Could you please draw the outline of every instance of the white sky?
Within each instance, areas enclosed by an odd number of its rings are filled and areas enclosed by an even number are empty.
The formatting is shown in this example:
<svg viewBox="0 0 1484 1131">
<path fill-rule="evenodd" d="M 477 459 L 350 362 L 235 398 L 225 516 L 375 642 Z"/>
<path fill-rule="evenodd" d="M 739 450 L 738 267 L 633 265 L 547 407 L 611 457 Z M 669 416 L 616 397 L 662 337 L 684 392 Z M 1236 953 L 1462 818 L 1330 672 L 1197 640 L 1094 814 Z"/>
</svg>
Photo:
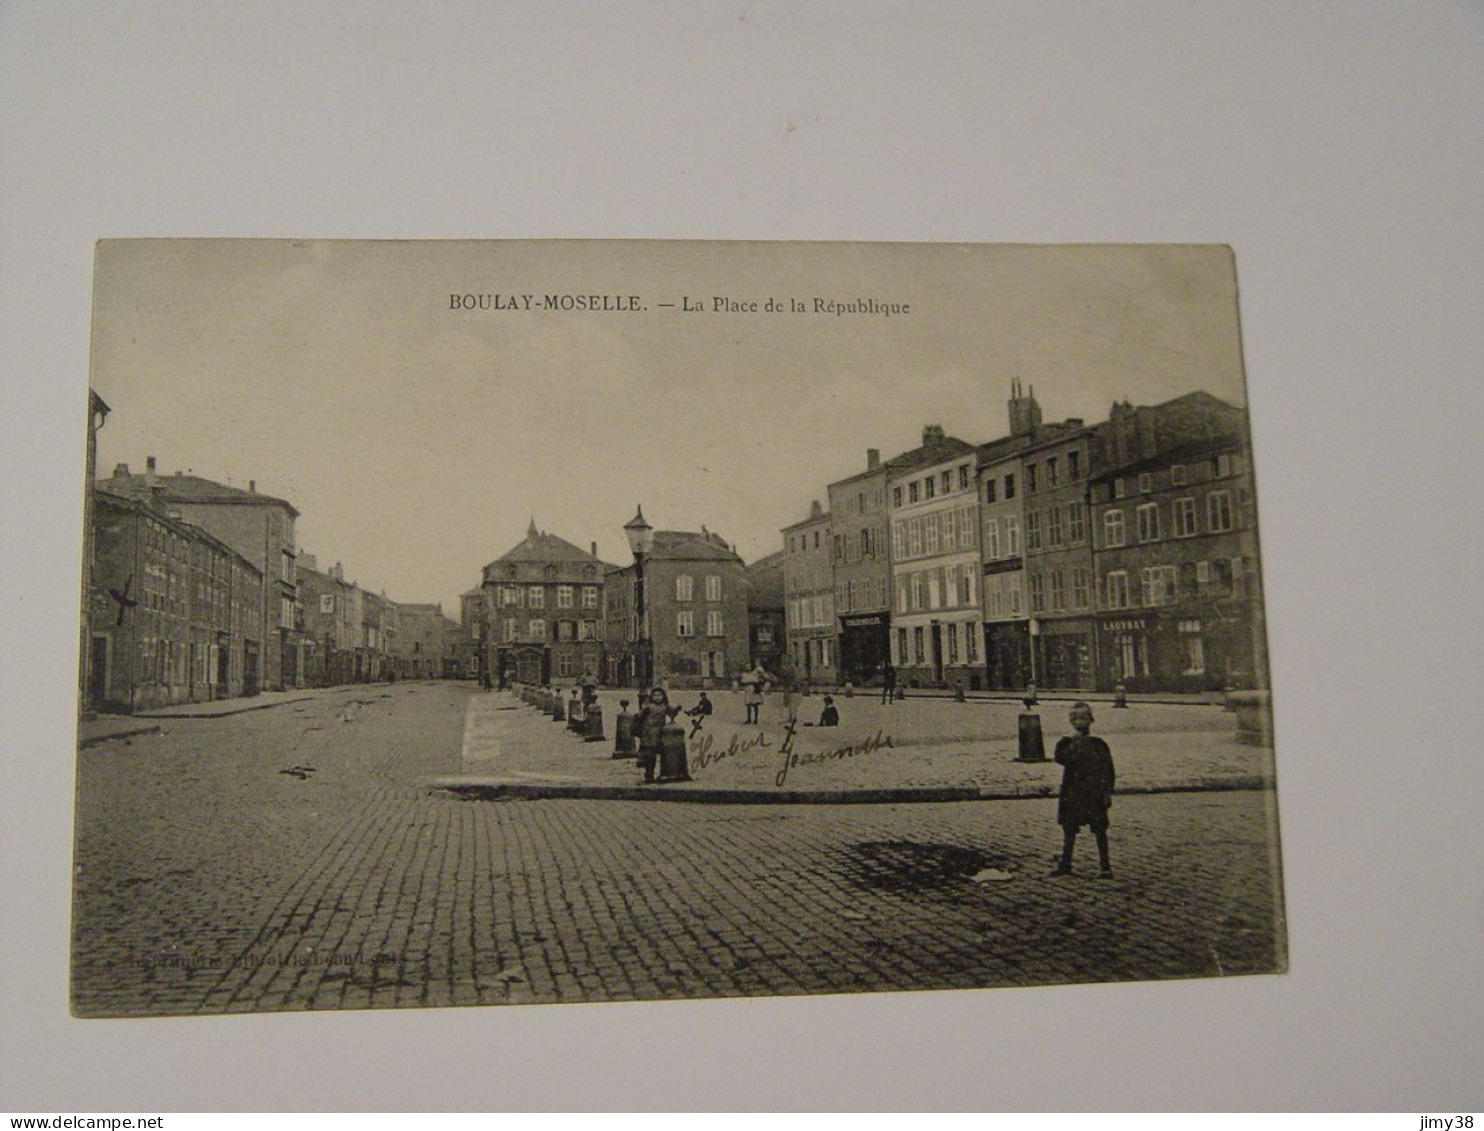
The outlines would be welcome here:
<svg viewBox="0 0 1484 1131">
<path fill-rule="evenodd" d="M 437 601 L 454 613 L 457 595 L 478 583 L 480 567 L 520 540 L 529 521 L 618 563 L 630 560 L 621 528 L 639 503 L 657 528 L 709 528 L 736 543 L 748 562 L 778 547 L 780 528 L 802 518 L 830 481 L 863 470 L 868 446 L 888 457 L 917 445 L 925 422 L 973 443 L 1004 435 L 1010 379 L 1033 385 L 1046 419 L 1103 419 L 1115 398 L 1151 404 L 1198 389 L 1244 405 L 1233 264 L 1225 248 L 586 242 L 139 241 L 100 244 L 95 281 L 92 383 L 114 410 L 99 438 L 99 475 L 155 454 L 161 473 L 182 470 L 287 498 L 301 511 L 297 541 L 325 566 L 340 559 L 352 580 L 402 601 Z M 640 295 L 643 313 L 450 312 L 452 293 Z M 909 316 L 712 313 L 710 300 L 722 294 L 749 301 L 861 297 L 912 305 Z M 658 308 L 685 295 L 703 302 L 705 314 Z"/>
</svg>

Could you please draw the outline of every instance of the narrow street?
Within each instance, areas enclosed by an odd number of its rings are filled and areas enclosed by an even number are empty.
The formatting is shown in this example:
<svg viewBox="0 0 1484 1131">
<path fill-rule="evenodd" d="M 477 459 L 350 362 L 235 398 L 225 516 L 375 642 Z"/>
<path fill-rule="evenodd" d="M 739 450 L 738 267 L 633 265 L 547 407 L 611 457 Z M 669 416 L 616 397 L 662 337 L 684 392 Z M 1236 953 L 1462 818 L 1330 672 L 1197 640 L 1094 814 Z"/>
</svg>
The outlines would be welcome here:
<svg viewBox="0 0 1484 1131">
<path fill-rule="evenodd" d="M 604 801 L 471 801 L 429 793 L 425 777 L 459 771 L 469 686 L 444 683 L 402 684 L 321 691 L 308 701 L 223 718 L 164 720 L 162 733 L 109 741 L 80 752 L 73 964 L 73 1010 L 83 1016 L 613 1000 L 945 988 L 1238 974 L 1283 968 L 1281 898 L 1270 849 L 1271 794 L 1260 790 L 1119 797 L 1112 832 L 1116 879 L 1097 880 L 1093 844 L 1080 844 L 1075 876 L 1048 876 L 1060 841 L 1053 799 L 958 803 L 744 806 Z M 977 883 L 971 877 L 989 867 L 1011 878 Z"/>
</svg>

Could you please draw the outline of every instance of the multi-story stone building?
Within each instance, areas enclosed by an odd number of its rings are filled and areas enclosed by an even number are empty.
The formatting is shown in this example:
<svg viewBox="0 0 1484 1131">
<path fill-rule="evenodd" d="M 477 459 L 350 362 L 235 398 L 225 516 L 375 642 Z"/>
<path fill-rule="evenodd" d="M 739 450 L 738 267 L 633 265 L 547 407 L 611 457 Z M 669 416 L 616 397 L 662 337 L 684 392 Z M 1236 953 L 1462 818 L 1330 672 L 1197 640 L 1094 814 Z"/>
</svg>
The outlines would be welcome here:
<svg viewBox="0 0 1484 1131">
<path fill-rule="evenodd" d="M 488 595 L 481 585 L 462 594 L 460 598 L 460 614 L 461 636 L 455 647 L 455 658 L 463 677 L 475 679 L 487 671 L 493 681 L 496 671 L 493 648 L 489 641 Z"/>
<path fill-rule="evenodd" d="M 782 529 L 784 544 L 782 564 L 785 608 L 786 650 L 798 677 L 812 683 L 831 684 L 838 682 L 833 555 L 831 515 L 816 500 L 811 503 L 810 517 Z"/>
<path fill-rule="evenodd" d="M 1152 408 L 1116 405 L 1108 423 L 1099 429 L 1090 494 L 1103 686 L 1122 683 L 1130 690 L 1207 690 L 1229 686 L 1266 686 L 1267 672 L 1259 582 L 1257 529 L 1244 412 L 1204 393 L 1194 393 Z"/>
<path fill-rule="evenodd" d="M 1024 553 L 1022 542 L 1021 451 L 1030 443 L 1030 435 L 1021 433 L 978 446 L 977 456 L 984 634 L 985 687 L 998 690 L 1021 689 L 1030 681 L 1031 661 L 1028 606 L 1025 592 Z"/>
<path fill-rule="evenodd" d="M 363 631 L 355 585 L 345 580 L 341 563 L 337 562 L 327 571 L 320 571 L 314 555 L 302 551 L 297 555 L 296 574 L 306 648 L 305 681 L 309 686 L 336 686 L 353 682 L 356 676 L 356 654 L 362 640 Z"/>
<path fill-rule="evenodd" d="M 878 681 L 890 654 L 890 603 L 891 573 L 886 496 L 888 468 L 877 449 L 867 449 L 866 470 L 829 485 L 836 626 L 839 676 L 859 686 Z"/>
<path fill-rule="evenodd" d="M 483 587 L 487 595 L 489 623 L 488 641 L 493 654 L 492 675 L 502 686 L 516 680 L 527 683 L 571 682 L 584 678 L 600 679 L 603 661 L 603 587 L 608 565 L 596 557 L 596 544 L 589 553 L 555 535 L 539 531 L 533 520 L 523 541 L 484 568 Z"/>
<path fill-rule="evenodd" d="M 1021 453 L 1022 531 L 1031 635 L 1033 681 L 1042 687 L 1092 688 L 1096 681 L 1096 660 L 1091 539 L 1088 530 L 1087 482 L 1092 430 L 1073 418 L 1059 425 L 1042 426 L 1033 434 L 1031 444 Z"/>
<path fill-rule="evenodd" d="M 399 676 L 410 679 L 430 679 L 451 678 L 455 675 L 454 642 L 463 635 L 460 624 L 446 617 L 439 604 L 401 603 L 399 607 L 400 625 L 396 646 Z"/>
<path fill-rule="evenodd" d="M 606 576 L 608 681 L 616 686 L 637 686 L 646 671 L 653 683 L 665 683 L 674 688 L 717 688 L 727 686 L 749 663 L 749 582 L 743 562 L 724 538 L 703 528 L 700 532 L 656 530 L 644 564 L 644 617 L 638 617 L 638 566 L 610 567 Z"/>
<path fill-rule="evenodd" d="M 892 658 L 902 685 L 975 688 L 982 682 L 980 581 L 982 570 L 979 547 L 975 447 L 945 434 L 939 425 L 925 427 L 922 446 L 891 461 L 887 483 L 893 589 Z"/>
<path fill-rule="evenodd" d="M 778 661 L 784 650 L 786 637 L 783 568 L 784 551 L 776 551 L 746 567 L 748 586 L 748 633 L 749 651 L 748 668 L 758 665 L 769 671 L 776 671 Z"/>
<path fill-rule="evenodd" d="M 101 701 L 106 690 L 106 682 L 100 674 L 100 685 L 94 688 L 92 677 L 95 658 L 106 664 L 106 656 L 95 657 L 93 649 L 106 647 L 106 636 L 94 637 L 91 622 L 94 589 L 91 577 L 93 554 L 93 504 L 96 469 L 97 433 L 103 426 L 110 411 L 108 404 L 94 391 L 90 389 L 86 447 L 86 465 L 84 501 L 80 639 L 79 654 L 79 710 L 87 711 L 92 700 Z"/>
<path fill-rule="evenodd" d="M 257 492 L 254 480 L 246 491 L 188 474 L 159 475 L 151 455 L 145 475 L 131 475 L 127 465 L 120 464 L 106 485 L 109 492 L 145 501 L 151 509 L 203 529 L 243 556 L 261 573 L 264 581 L 255 638 L 261 641 L 261 682 L 266 689 L 301 686 L 303 635 L 297 628 L 300 618 L 297 608 L 295 525 L 299 512 L 287 501 Z"/>
<path fill-rule="evenodd" d="M 92 504 L 93 544 L 90 654 L 95 658 L 89 686 L 89 705 L 96 709 L 128 711 L 180 703 L 258 694 L 263 576 L 252 562 L 206 531 L 151 508 L 147 502 L 98 487 Z"/>
</svg>

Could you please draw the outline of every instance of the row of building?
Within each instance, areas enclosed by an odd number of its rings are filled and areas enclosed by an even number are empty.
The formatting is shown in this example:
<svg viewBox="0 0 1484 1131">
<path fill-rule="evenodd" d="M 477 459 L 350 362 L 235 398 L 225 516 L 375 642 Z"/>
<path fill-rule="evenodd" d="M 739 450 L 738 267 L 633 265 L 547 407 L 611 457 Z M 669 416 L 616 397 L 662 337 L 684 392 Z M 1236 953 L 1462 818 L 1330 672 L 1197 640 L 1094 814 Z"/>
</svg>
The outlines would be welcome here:
<svg viewBox="0 0 1484 1131">
<path fill-rule="evenodd" d="M 887 460 L 869 449 L 864 470 L 827 486 L 828 510 L 816 500 L 807 518 L 782 529 L 786 642 L 793 664 L 815 683 L 878 682 L 889 662 L 905 686 L 999 689 L 1041 687 L 1192 691 L 1266 684 L 1256 513 L 1244 411 L 1201 391 L 1150 407 L 1115 403 L 1106 422 L 1045 422 L 1035 396 L 1016 383 L 1008 403 L 1008 434 L 976 445 L 925 427 L 919 447 Z"/>
<path fill-rule="evenodd" d="M 90 400 L 80 683 L 80 702 L 85 710 L 132 711 L 176 704 L 255 695 L 262 691 L 397 679 L 457 676 L 473 669 L 475 657 L 466 633 L 435 604 L 402 604 L 346 581 L 340 562 L 321 572 L 314 556 L 295 546 L 296 509 L 289 501 L 259 492 L 253 480 L 245 490 L 184 473 L 160 475 L 151 456 L 142 475 L 120 463 L 108 478 L 96 479 L 96 435 L 111 410 L 95 393 Z"/>
<path fill-rule="evenodd" d="M 649 677 L 682 686 L 726 686 L 751 665 L 788 666 L 813 685 L 879 685 L 890 663 L 901 686 L 987 690 L 1039 687 L 1190 691 L 1266 685 L 1255 507 L 1244 411 L 1200 391 L 1154 406 L 1114 405 L 1106 422 L 1045 422 L 1034 393 L 1012 384 L 1006 436 L 975 445 L 928 425 L 918 447 L 888 459 L 868 449 L 865 469 L 827 486 L 828 508 L 815 500 L 806 518 L 783 528 L 781 549 L 747 567 L 728 541 L 709 531 L 655 531 L 643 564 L 615 565 L 531 524 L 525 540 L 485 567 L 480 585 L 464 595 L 462 620 L 486 673 L 501 683 L 590 679 L 631 687 Z"/>
</svg>

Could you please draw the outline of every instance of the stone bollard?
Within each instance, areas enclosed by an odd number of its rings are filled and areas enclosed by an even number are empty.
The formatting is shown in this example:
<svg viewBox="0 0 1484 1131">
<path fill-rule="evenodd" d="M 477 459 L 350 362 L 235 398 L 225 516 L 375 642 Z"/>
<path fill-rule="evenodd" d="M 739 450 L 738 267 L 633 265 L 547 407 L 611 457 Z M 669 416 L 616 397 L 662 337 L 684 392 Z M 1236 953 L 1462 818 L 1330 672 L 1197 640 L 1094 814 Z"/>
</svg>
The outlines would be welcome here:
<svg viewBox="0 0 1484 1131">
<path fill-rule="evenodd" d="M 966 702 L 966 695 L 964 686 L 960 683 L 954 684 L 954 701 L 961 703 Z"/>
<path fill-rule="evenodd" d="M 1271 695 L 1267 690 L 1233 691 L 1228 697 L 1236 714 L 1238 741 L 1250 745 L 1272 747 Z"/>
<path fill-rule="evenodd" d="M 1124 683 L 1120 681 L 1115 685 L 1114 692 L 1114 701 L 1113 706 L 1116 708 L 1128 708 L 1129 706 L 1127 699 L 1126 690 Z"/>
<path fill-rule="evenodd" d="M 566 714 L 564 702 L 558 694 L 552 697 L 552 705 L 550 715 L 552 721 L 562 722 L 566 722 Z"/>
<path fill-rule="evenodd" d="M 1019 762 L 1041 762 L 1046 761 L 1040 716 L 1032 711 L 1019 714 L 1019 732 L 1018 755 L 1015 760 Z"/>
<path fill-rule="evenodd" d="M 633 728 L 635 716 L 625 709 L 621 709 L 615 720 L 615 745 L 611 756 L 616 759 L 631 758 L 636 756 L 636 750 Z"/>
<path fill-rule="evenodd" d="M 583 736 L 584 742 L 596 742 L 605 740 L 602 708 L 598 703 L 594 702 L 587 707 L 585 714 L 585 730 Z"/>
</svg>

